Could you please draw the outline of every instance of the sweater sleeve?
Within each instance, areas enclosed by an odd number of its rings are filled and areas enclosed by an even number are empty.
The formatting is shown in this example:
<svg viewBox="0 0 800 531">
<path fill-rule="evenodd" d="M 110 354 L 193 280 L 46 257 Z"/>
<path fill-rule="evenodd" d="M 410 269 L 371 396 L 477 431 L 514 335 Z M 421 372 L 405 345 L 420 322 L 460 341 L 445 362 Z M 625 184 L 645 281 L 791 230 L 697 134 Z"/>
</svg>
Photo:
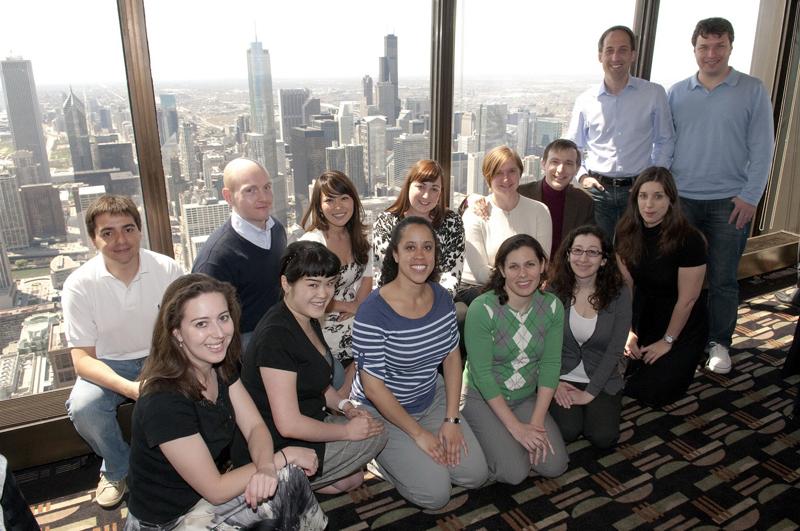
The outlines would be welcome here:
<svg viewBox="0 0 800 531">
<path fill-rule="evenodd" d="M 586 389 L 591 395 L 596 396 L 604 389 L 609 379 L 618 366 L 631 325 L 632 313 L 631 295 L 626 285 L 622 290 L 613 305 L 613 326 L 610 340 L 604 352 L 600 363 L 595 370 Z"/>
<path fill-rule="evenodd" d="M 465 339 L 467 350 L 467 369 L 475 386 L 485 400 L 489 400 L 501 394 L 501 390 L 492 373 L 495 327 L 492 317 L 492 309 L 485 303 L 486 299 L 478 296 L 468 308 L 465 326 Z"/>
<path fill-rule="evenodd" d="M 563 340 L 564 314 L 564 309 L 562 303 L 553 295 L 549 293 L 545 295 L 549 298 L 548 304 L 551 310 L 551 320 L 545 333 L 544 344 L 544 349 L 540 363 L 538 385 L 540 387 L 556 388 L 559 380 L 561 365 L 561 355 Z"/>
</svg>

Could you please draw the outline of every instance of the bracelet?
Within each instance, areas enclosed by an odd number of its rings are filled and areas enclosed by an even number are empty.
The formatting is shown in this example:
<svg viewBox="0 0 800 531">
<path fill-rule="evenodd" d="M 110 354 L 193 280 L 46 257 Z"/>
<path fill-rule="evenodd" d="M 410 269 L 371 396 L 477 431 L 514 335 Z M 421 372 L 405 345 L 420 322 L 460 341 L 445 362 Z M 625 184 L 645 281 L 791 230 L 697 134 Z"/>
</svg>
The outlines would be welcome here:
<svg viewBox="0 0 800 531">
<path fill-rule="evenodd" d="M 343 407 L 346 403 L 350 403 L 353 408 L 356 408 L 358 404 L 354 401 L 349 399 L 343 399 L 338 402 L 337 408 L 340 412 L 344 413 Z"/>
<path fill-rule="evenodd" d="M 443 421 L 444 422 L 446 422 L 454 424 L 459 424 L 461 421 L 459 417 L 445 417 Z"/>
<path fill-rule="evenodd" d="M 283 449 L 282 449 L 278 451 L 280 452 L 280 453 L 283 457 L 285 461 L 285 463 L 284 467 L 287 467 L 288 465 L 288 460 L 286 454 L 285 454 Z"/>
</svg>

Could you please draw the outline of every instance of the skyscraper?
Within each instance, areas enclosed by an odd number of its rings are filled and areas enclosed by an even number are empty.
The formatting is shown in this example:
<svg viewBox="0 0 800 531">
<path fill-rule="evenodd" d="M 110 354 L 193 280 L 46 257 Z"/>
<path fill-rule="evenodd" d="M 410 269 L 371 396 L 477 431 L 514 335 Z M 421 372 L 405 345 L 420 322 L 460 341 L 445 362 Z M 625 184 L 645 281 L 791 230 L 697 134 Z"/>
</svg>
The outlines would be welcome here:
<svg viewBox="0 0 800 531">
<path fill-rule="evenodd" d="M 360 196 L 365 197 L 371 195 L 365 178 L 364 167 L 364 146 L 357 144 L 349 144 L 344 146 L 345 150 L 346 174 L 354 184 Z"/>
<path fill-rule="evenodd" d="M 195 143 L 195 124 L 191 122 L 184 122 L 182 125 L 182 130 L 181 153 L 183 157 L 186 178 L 190 181 L 198 180 L 200 176 L 200 172 Z"/>
<path fill-rule="evenodd" d="M 251 130 L 264 135 L 265 159 L 265 167 L 271 176 L 277 175 L 276 135 L 275 131 L 271 68 L 269 51 L 262 48 L 262 43 L 256 40 L 250 44 L 247 54 L 251 124 Z"/>
<path fill-rule="evenodd" d="M 373 105 L 373 80 L 370 75 L 365 75 L 362 79 L 362 96 L 360 104 L 360 111 L 362 117 L 366 117 L 368 113 L 369 106 Z"/>
<path fill-rule="evenodd" d="M 325 149 L 326 170 L 339 171 L 346 174 L 346 151 L 344 146 L 334 145 Z"/>
<path fill-rule="evenodd" d="M 42 116 L 34 79 L 31 61 L 20 58 L 8 58 L 0 62 L 0 68 L 9 124 L 15 149 L 30 151 L 37 167 L 37 178 L 34 182 L 20 181 L 20 185 L 50 182 L 50 172 L 42 125 Z"/>
<path fill-rule="evenodd" d="M 298 88 L 294 89 L 279 89 L 279 104 L 281 128 L 283 142 L 288 144 L 291 136 L 291 128 L 304 125 L 303 108 L 304 103 L 310 96 L 310 90 L 303 88 Z"/>
<path fill-rule="evenodd" d="M 29 241 L 23 206 L 16 177 L 7 174 L 0 174 L 0 232 L 7 250 L 19 249 L 28 247 Z"/>
<path fill-rule="evenodd" d="M 379 58 L 379 77 L 378 81 L 379 93 L 378 105 L 381 105 L 381 93 L 380 91 L 381 83 L 389 83 L 391 87 L 391 104 L 388 100 L 390 99 L 388 93 L 384 97 L 384 101 L 381 112 L 384 113 L 383 109 L 388 109 L 390 114 L 385 114 L 387 118 L 387 122 L 393 125 L 398 116 L 400 108 L 400 101 L 398 95 L 398 48 L 397 37 L 392 34 L 384 36 L 384 56 Z"/>
<path fill-rule="evenodd" d="M 389 187 L 400 187 L 402 184 L 409 170 L 418 160 L 430 158 L 430 143 L 428 137 L 422 134 L 403 134 L 394 139 L 394 173 L 392 182 L 388 183 Z"/>
<path fill-rule="evenodd" d="M 347 101 L 342 101 L 340 104 L 337 116 L 339 141 L 342 146 L 353 142 L 354 124 L 354 118 L 353 111 L 355 102 Z"/>
<path fill-rule="evenodd" d="M 368 195 L 372 195 L 375 189 L 375 185 L 383 182 L 386 174 L 386 118 L 382 116 L 370 116 L 361 121 L 358 127 L 359 143 L 364 146 L 364 173 L 367 183 Z"/>
<path fill-rule="evenodd" d="M 202 245 L 210 234 L 220 226 L 225 223 L 230 215 L 230 205 L 225 201 L 204 200 L 198 203 L 188 203 L 181 206 L 181 230 L 182 240 L 185 246 L 184 259 L 185 268 L 190 269 Z"/>
<path fill-rule="evenodd" d="M 317 178 L 325 169 L 325 148 L 329 145 L 326 141 L 324 133 L 321 129 L 304 126 L 293 128 L 291 132 L 291 149 L 293 156 L 293 167 L 295 210 L 297 224 L 302 218 L 303 213 L 309 202 L 308 188 L 313 179 Z"/>
<path fill-rule="evenodd" d="M 486 153 L 497 146 L 506 145 L 506 130 L 507 108 L 507 104 L 481 104 L 478 115 L 478 150 Z"/>
<path fill-rule="evenodd" d="M 554 118 L 546 118 L 534 117 L 534 140 L 535 154 L 541 155 L 544 148 L 551 142 L 561 137 L 562 131 L 562 126 L 561 122 Z"/>
<path fill-rule="evenodd" d="M 179 129 L 179 123 L 177 110 L 176 95 L 172 93 L 163 93 L 159 95 L 163 120 L 162 126 L 163 136 L 163 144 L 172 140 L 174 143 L 178 143 Z"/>
<path fill-rule="evenodd" d="M 27 223 L 29 239 L 33 240 L 39 238 L 45 240 L 53 239 L 66 240 L 66 227 L 64 213 L 62 209 L 58 191 L 51 183 L 46 184 L 26 185 L 20 187 L 21 197 Z"/>
<path fill-rule="evenodd" d="M 63 110 L 67 136 L 69 142 L 73 171 L 86 171 L 94 169 L 93 166 L 89 134 L 87 125 L 85 107 L 83 103 L 74 93 L 70 86 L 70 91 L 63 105 Z"/>
</svg>

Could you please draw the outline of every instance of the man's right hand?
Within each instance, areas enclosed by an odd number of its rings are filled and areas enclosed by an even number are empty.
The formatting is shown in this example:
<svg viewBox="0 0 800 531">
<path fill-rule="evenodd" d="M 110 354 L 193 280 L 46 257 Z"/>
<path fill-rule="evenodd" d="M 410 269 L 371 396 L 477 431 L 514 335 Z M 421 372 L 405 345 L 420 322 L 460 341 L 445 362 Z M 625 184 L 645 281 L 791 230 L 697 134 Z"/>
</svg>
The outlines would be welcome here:
<svg viewBox="0 0 800 531">
<path fill-rule="evenodd" d="M 600 191 L 604 191 L 604 187 L 602 185 L 597 179 L 593 177 L 588 174 L 585 174 L 578 179 L 583 189 L 589 189 L 594 188 Z"/>
</svg>

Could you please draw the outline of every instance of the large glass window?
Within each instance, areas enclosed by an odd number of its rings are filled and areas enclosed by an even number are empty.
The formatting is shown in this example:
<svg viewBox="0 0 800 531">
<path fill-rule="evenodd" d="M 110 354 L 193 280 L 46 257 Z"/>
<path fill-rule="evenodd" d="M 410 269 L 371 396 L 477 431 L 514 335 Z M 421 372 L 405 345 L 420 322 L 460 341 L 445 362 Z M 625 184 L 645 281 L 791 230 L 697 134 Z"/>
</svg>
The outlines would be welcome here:
<svg viewBox="0 0 800 531">
<path fill-rule="evenodd" d="M 487 193 L 481 170 L 483 155 L 492 148 L 504 144 L 513 147 L 524 160 L 523 182 L 540 179 L 540 156 L 547 143 L 566 134 L 575 97 L 588 87 L 601 81 L 604 73 L 598 59 L 597 41 L 604 30 L 614 25 L 633 25 L 635 0 L 615 2 L 612 9 L 607 3 L 595 3 L 573 0 L 558 2 L 520 2 L 512 0 L 482 1 L 460 0 L 457 7 L 452 166 L 452 204 L 458 205 L 466 193 Z"/>
<path fill-rule="evenodd" d="M 167 180 L 176 256 L 188 269 L 208 235 L 228 218 L 230 208 L 222 199 L 222 171 L 227 162 L 242 155 L 261 161 L 271 174 L 275 194 L 273 214 L 294 234 L 309 200 L 309 185 L 326 168 L 345 172 L 360 191 L 369 222 L 390 203 L 411 163 L 429 156 L 430 102 L 429 94 L 431 5 L 429 0 L 402 2 L 262 2 L 235 0 L 221 6 L 184 0 L 165 2 L 148 0 L 145 4 L 164 170 Z"/>
<path fill-rule="evenodd" d="M 739 0 L 734 2 L 723 0 L 705 0 L 701 2 L 690 0 L 672 0 L 660 3 L 655 44 L 651 74 L 651 80 L 660 84 L 668 89 L 676 82 L 686 78 L 697 72 L 691 39 L 696 23 L 700 20 L 711 17 L 724 17 L 732 23 L 734 30 L 734 40 L 733 51 L 730 58 L 730 65 L 741 72 L 749 73 L 750 69 L 760 4 L 760 0 Z"/>
<path fill-rule="evenodd" d="M 27 2 L 13 2 L 3 6 L 3 30 L 0 34 L 2 93 L 0 100 L 0 373 L 0 400 L 71 386 L 75 376 L 65 339 L 59 294 L 67 275 L 96 253 L 84 227 L 83 213 L 93 199 L 104 193 L 128 195 L 141 207 L 142 197 L 125 73 L 116 3 L 103 0 L 89 0 L 76 4 L 34 0 Z"/>
</svg>

